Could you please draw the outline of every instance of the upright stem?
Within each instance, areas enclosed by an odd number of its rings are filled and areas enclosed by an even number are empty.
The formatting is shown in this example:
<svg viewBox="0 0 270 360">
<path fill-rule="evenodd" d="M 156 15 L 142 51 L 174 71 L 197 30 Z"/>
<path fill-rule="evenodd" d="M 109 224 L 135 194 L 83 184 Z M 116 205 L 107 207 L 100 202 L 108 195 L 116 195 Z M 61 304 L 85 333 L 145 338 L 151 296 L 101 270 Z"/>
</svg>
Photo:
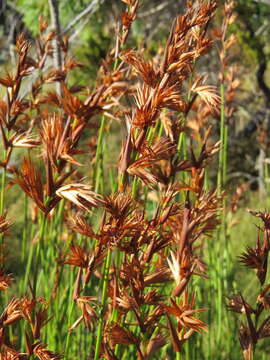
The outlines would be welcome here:
<svg viewBox="0 0 270 360">
<path fill-rule="evenodd" d="M 102 169 L 103 168 L 102 159 L 103 143 L 105 124 L 105 116 L 102 116 L 101 123 L 99 130 L 98 140 L 97 147 L 96 156 L 96 160 L 95 179 L 95 192 L 98 192 L 99 190 L 101 180 L 103 186 Z"/>
<path fill-rule="evenodd" d="M 40 267 L 41 254 L 41 250 L 42 252 L 44 248 L 44 239 L 46 224 L 46 217 L 43 213 L 42 216 L 40 232 L 39 240 L 37 245 L 36 260 L 34 272 L 34 277 L 33 292 L 35 297 L 36 295 L 37 284 L 38 276 L 38 271 L 40 271 L 42 267 Z"/>
<path fill-rule="evenodd" d="M 225 111 L 224 90 L 224 85 L 225 84 L 221 83 L 220 88 L 221 101 L 220 120 L 220 134 L 221 148 L 219 152 L 219 159 L 218 170 L 217 183 L 218 193 L 221 194 L 222 188 L 224 184 L 224 156 L 224 152 L 226 152 L 226 149 L 224 148 L 225 144 Z M 225 164 L 225 168 L 226 170 L 226 166 Z"/>
<path fill-rule="evenodd" d="M 3 170 L 1 178 L 1 185 L 0 202 L 0 216 L 2 216 L 4 212 L 4 196 L 5 192 L 6 176 L 6 167 L 4 167 Z M 4 233 L 1 233 L 0 238 L 0 255 L 2 255 L 3 247 L 4 237 Z M 4 158 L 6 158 L 6 149 L 4 152 Z"/>
<path fill-rule="evenodd" d="M 27 240 L 28 222 L 28 197 L 25 193 L 24 196 L 24 226 L 23 231 L 22 248 L 22 253 L 21 258 L 23 262 L 26 256 L 26 246 Z"/>
<path fill-rule="evenodd" d="M 223 308 L 222 303 L 222 295 L 224 287 L 223 279 L 224 271 L 224 267 L 227 266 L 223 263 L 224 255 L 224 251 L 222 251 L 221 239 L 224 243 L 226 249 L 227 248 L 226 233 L 226 204 L 224 198 L 223 203 L 223 208 L 221 216 L 221 226 L 218 232 L 218 237 L 219 239 L 217 249 L 217 255 L 219 259 L 217 266 L 216 282 L 217 290 L 216 307 L 217 305 L 217 333 L 216 340 L 219 347 L 221 339 L 222 333 L 222 312 Z M 219 161 L 218 168 L 217 185 L 218 195 L 221 195 L 223 188 L 226 183 L 227 167 L 227 152 L 228 132 L 228 128 L 225 122 L 225 91 L 224 84 L 223 81 L 220 85 L 221 108 L 220 111 L 220 134 L 221 148 L 219 152 Z"/>
<path fill-rule="evenodd" d="M 223 160 L 223 172 L 222 176 L 223 180 L 223 185 L 227 184 L 226 183 L 227 177 L 227 157 L 228 139 L 228 126 L 226 123 L 224 126 L 224 143 Z"/>
<path fill-rule="evenodd" d="M 103 266 L 103 278 L 102 291 L 102 295 L 101 310 L 99 316 L 99 323 L 97 333 L 97 338 L 96 343 L 94 360 L 98 360 L 99 358 L 101 343 L 102 338 L 103 322 L 103 318 L 105 310 L 107 299 L 107 291 L 109 275 L 109 270 L 111 262 L 111 251 L 109 248 L 107 255 L 105 264 Z"/>
<path fill-rule="evenodd" d="M 4 168 L 2 173 L 1 180 L 1 187 L 0 204 L 0 215 L 3 215 L 4 207 L 4 197 L 5 189 L 6 173 L 6 169 Z"/>
</svg>

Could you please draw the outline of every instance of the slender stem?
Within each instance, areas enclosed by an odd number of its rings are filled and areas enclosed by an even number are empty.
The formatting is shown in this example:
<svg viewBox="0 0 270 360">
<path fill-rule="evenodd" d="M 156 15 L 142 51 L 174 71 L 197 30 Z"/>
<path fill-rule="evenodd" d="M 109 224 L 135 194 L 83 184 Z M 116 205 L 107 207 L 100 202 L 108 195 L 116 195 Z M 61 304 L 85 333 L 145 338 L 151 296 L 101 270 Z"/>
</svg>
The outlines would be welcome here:
<svg viewBox="0 0 270 360">
<path fill-rule="evenodd" d="M 0 202 L 0 215 L 1 217 L 4 213 L 4 196 L 5 192 L 6 176 L 6 167 L 4 167 L 2 171 L 1 181 L 1 185 Z M 4 233 L 1 233 L 0 238 L 0 255 L 2 255 L 4 240 Z M 4 150 L 4 159 L 6 159 L 6 156 L 7 152 L 8 151 Z"/>
<path fill-rule="evenodd" d="M 28 197 L 25 193 L 24 196 L 24 226 L 23 230 L 22 247 L 22 261 L 24 261 L 26 254 L 26 245 L 28 229 Z"/>
<path fill-rule="evenodd" d="M 224 151 L 225 151 L 224 147 L 225 131 L 225 111 L 224 90 L 224 85 L 225 84 L 221 83 L 220 88 L 221 101 L 220 118 L 220 134 L 221 148 L 219 152 L 219 159 L 218 170 L 217 183 L 218 193 L 220 194 L 222 190 L 224 177 Z"/>
<path fill-rule="evenodd" d="M 0 203 L 0 215 L 2 215 L 4 210 L 4 199 L 5 189 L 6 173 L 6 168 L 4 168 L 2 173 L 1 180 L 1 186 Z"/>
<path fill-rule="evenodd" d="M 41 250 L 45 249 L 44 248 L 44 238 L 46 226 L 46 221 L 47 219 L 45 215 L 43 213 L 41 223 L 39 240 L 37 245 L 36 256 L 36 260 L 34 272 L 34 276 L 33 291 L 34 296 L 36 296 L 37 283 L 38 277 L 38 273 L 42 267 L 40 267 L 41 255 Z"/>
<path fill-rule="evenodd" d="M 31 243 L 30 245 L 27 262 L 26 267 L 26 269 L 24 279 L 23 287 L 24 291 L 26 291 L 28 282 L 29 280 L 29 276 L 33 259 L 34 247 L 33 243 L 32 245 Z M 31 240 L 34 234 L 34 227 L 35 226 L 31 225 L 30 236 Z"/>
<path fill-rule="evenodd" d="M 223 154 L 223 172 L 222 176 L 223 180 L 223 184 L 224 186 L 226 185 L 227 175 L 227 157 L 228 139 L 228 126 L 226 123 L 224 126 L 224 137 Z"/>
<path fill-rule="evenodd" d="M 65 352 L 65 356 L 67 360 L 68 358 L 68 356 L 70 348 L 69 344 L 70 344 L 71 331 L 68 331 L 67 337 L 66 339 Z M 74 308 L 74 306 L 75 302 L 73 300 L 71 306 L 69 306 L 68 319 L 68 324 L 71 324 L 71 319 Z"/>
<path fill-rule="evenodd" d="M 99 190 L 101 180 L 103 182 L 104 180 L 102 176 L 102 168 L 103 166 L 102 161 L 103 155 L 102 157 L 103 147 L 104 132 L 105 126 L 105 116 L 102 116 L 99 131 L 97 147 L 96 154 L 96 167 L 94 176 L 95 182 L 95 192 L 98 192 Z"/>
<path fill-rule="evenodd" d="M 107 255 L 105 264 L 103 266 L 103 278 L 102 291 L 102 295 L 101 310 L 99 316 L 99 323 L 97 333 L 97 338 L 96 343 L 94 360 L 98 360 L 99 358 L 101 343 L 102 338 L 103 322 L 103 318 L 105 310 L 107 299 L 107 291 L 109 275 L 109 270 L 111 262 L 111 251 L 109 248 Z"/>
<path fill-rule="evenodd" d="M 1 186 L 0 203 L 0 216 L 3 215 L 4 211 L 4 197 L 5 191 L 6 173 L 6 168 L 4 168 L 2 173 L 1 182 Z M 4 242 L 4 233 L 1 233 L 0 236 L 0 255 L 2 255 L 3 248 Z"/>
</svg>

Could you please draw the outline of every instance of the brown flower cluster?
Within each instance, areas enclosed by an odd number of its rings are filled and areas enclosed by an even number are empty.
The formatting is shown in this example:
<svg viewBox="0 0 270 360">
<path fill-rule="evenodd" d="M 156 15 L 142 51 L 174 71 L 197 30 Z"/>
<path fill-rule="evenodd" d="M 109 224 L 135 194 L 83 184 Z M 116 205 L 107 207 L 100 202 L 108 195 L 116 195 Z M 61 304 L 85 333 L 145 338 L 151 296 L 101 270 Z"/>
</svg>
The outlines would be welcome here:
<svg viewBox="0 0 270 360">
<path fill-rule="evenodd" d="M 139 8 L 139 0 L 123 0 L 127 6 L 117 27 L 117 38 L 115 46 L 101 64 L 95 84 L 90 88 L 69 85 L 68 73 L 81 64 L 68 57 L 68 39 L 60 43 L 63 56 L 62 69 L 51 68 L 52 44 L 55 34 L 49 31 L 45 21 L 40 19 L 40 34 L 37 40 L 37 58 L 30 54 L 30 43 L 21 35 L 17 41 L 17 71 L 0 79 L 0 83 L 6 88 L 6 99 L 0 102 L 0 128 L 5 148 L 4 157 L 0 164 L 4 172 L 12 177 L 11 184 L 18 184 L 26 196 L 31 199 L 33 222 L 38 228 L 26 268 L 32 296 L 11 299 L 0 318 L 0 337 L 1 359 L 59 359 L 63 356 L 50 350 L 42 331 L 50 320 L 50 309 L 60 325 L 56 332 L 61 332 L 68 311 L 68 323 L 65 328 L 67 353 L 73 335 L 84 324 L 93 341 L 89 347 L 89 358 L 120 359 L 126 346 L 133 346 L 139 359 L 149 359 L 169 342 L 175 351 L 180 352 L 184 343 L 195 333 L 207 331 L 207 324 L 198 318 L 204 309 L 198 307 L 192 283 L 194 276 L 207 277 L 207 268 L 202 257 L 205 237 L 210 236 L 218 224 L 222 198 L 215 189 L 208 191 L 205 187 L 205 170 L 219 150 L 220 143 L 210 140 L 210 126 L 204 126 L 211 115 L 219 112 L 220 98 L 215 87 L 206 83 L 206 77 L 198 74 L 195 68 L 196 61 L 208 51 L 212 42 L 208 37 L 208 27 L 217 7 L 216 1 L 188 1 L 185 14 L 177 16 L 172 26 L 165 48 L 151 61 L 141 52 L 124 47 Z M 104 170 L 102 138 L 111 134 L 111 124 L 117 121 L 124 125 L 126 137 L 122 144 L 118 165 L 118 177 L 114 167 L 108 171 Z M 256 270 L 260 281 L 264 283 L 267 270 L 268 230 L 263 246 L 258 239 L 256 250 L 249 249 L 241 260 Z M 7 327 L 24 322 L 25 352 L 19 352 L 16 344 L 11 344 Z M 230 307 L 246 314 L 250 325 L 253 311 L 242 297 L 236 297 Z M 55 277 L 53 289 L 46 301 L 35 296 L 41 291 L 39 280 L 51 282 L 51 273 Z M 19 165 L 11 162 L 16 147 L 24 147 L 29 153 Z M 0 274 L 0 290 L 6 290 L 14 278 L 2 270 Z M 0 232 L 5 234 L 10 224 L 3 213 L 0 219 Z M 267 286 L 258 299 L 262 307 L 269 303 Z M 31 78 L 30 93 L 23 94 L 22 81 L 27 77 Z M 95 156 L 87 162 L 79 156 L 87 152 L 86 143 L 92 147 L 90 154 Z M 112 184 L 111 193 L 104 179 L 108 173 Z M 91 181 L 84 179 L 85 168 L 89 168 Z M 268 321 L 259 332 L 266 337 Z M 250 332 L 250 340 L 255 334 L 247 326 L 243 332 Z M 56 82 L 62 91 L 52 90 Z M 69 312 L 65 304 L 71 302 Z"/>
<path fill-rule="evenodd" d="M 269 243 L 270 228 L 269 225 L 270 214 L 267 212 L 259 212 L 249 211 L 252 215 L 260 218 L 263 223 L 263 228 L 259 228 L 255 247 L 247 247 L 245 252 L 240 257 L 240 262 L 248 268 L 256 271 L 256 275 L 261 289 L 257 297 L 255 306 L 251 306 L 242 295 L 235 295 L 230 297 L 228 307 L 231 311 L 243 314 L 245 321 L 241 321 L 239 331 L 239 339 L 243 354 L 244 360 L 251 360 L 254 355 L 257 343 L 261 339 L 270 337 L 270 318 L 267 314 L 270 304 L 270 285 L 265 283 L 268 271 L 268 256 L 270 248 Z"/>
</svg>

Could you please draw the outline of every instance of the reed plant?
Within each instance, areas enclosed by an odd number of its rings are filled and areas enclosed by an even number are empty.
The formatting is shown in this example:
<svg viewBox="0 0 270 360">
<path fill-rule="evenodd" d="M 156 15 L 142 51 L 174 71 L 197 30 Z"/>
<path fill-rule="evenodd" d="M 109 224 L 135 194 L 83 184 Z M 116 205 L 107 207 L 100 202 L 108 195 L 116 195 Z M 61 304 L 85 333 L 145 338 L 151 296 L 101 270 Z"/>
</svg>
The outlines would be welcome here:
<svg viewBox="0 0 270 360">
<path fill-rule="evenodd" d="M 39 34 L 34 45 L 21 34 L 16 41 L 17 66 L 0 79 L 5 94 L 0 102 L 0 127 L 4 149 L 1 161 L 0 215 L 1 251 L 0 287 L 2 313 L 0 317 L 0 359 L 128 359 L 226 359 L 231 355 L 239 358 L 238 349 L 234 347 L 234 338 L 224 341 L 224 331 L 231 329 L 230 316 L 226 310 L 224 298 L 230 287 L 229 279 L 232 258 L 228 241 L 228 206 L 224 200 L 227 166 L 227 145 L 229 121 L 234 113 L 233 100 L 239 83 L 235 78 L 235 70 L 227 68 L 227 52 L 234 40 L 226 37 L 228 27 L 233 20 L 233 2 L 226 2 L 223 26 L 215 40 L 210 36 L 211 23 L 217 9 L 216 1 L 187 1 L 185 13 L 177 16 L 173 22 L 166 44 L 150 59 L 139 49 L 129 48 L 128 39 L 139 8 L 139 0 L 122 0 L 127 6 L 117 25 L 115 43 L 101 62 L 94 85 L 90 87 L 69 83 L 69 74 L 82 64 L 70 57 L 68 38 L 60 39 L 43 18 L 39 19 Z M 9 193 L 14 188 L 23 199 L 21 211 L 23 216 L 18 258 L 20 271 L 16 275 L 8 261 L 12 247 L 10 234 L 17 215 L 9 216 Z M 211 48 L 214 42 L 219 41 L 219 57 L 221 61 L 220 95 L 217 86 L 207 84 L 207 76 L 199 74 L 197 63 Z M 52 60 L 56 45 L 61 53 L 62 66 L 55 68 Z M 211 124 L 220 118 L 220 139 L 214 137 Z M 117 159 L 110 154 L 110 144 L 116 139 Z M 22 155 L 20 161 L 14 161 L 18 147 Z M 242 348 L 246 345 L 242 330 Z M 242 307 L 248 308 L 241 296 Z"/>
<path fill-rule="evenodd" d="M 246 301 L 248 294 L 244 295 L 241 291 L 237 294 L 228 297 L 228 306 L 229 310 L 242 315 L 243 320 L 239 323 L 239 338 L 244 360 L 250 360 L 254 359 L 258 356 L 265 359 L 267 355 L 266 346 L 262 347 L 260 352 L 257 351 L 255 356 L 256 349 L 260 348 L 260 343 L 264 341 L 270 336 L 269 327 L 269 317 L 267 313 L 269 298 L 269 286 L 267 283 L 268 261 L 269 247 L 269 212 L 260 212 L 250 211 L 251 215 L 259 218 L 263 223 L 263 227 L 258 227 L 258 234 L 255 246 L 247 246 L 245 251 L 239 256 L 239 261 L 249 269 L 255 270 L 258 284 L 254 286 L 254 290 L 252 293 L 252 297 L 256 296 L 254 303 L 254 305 L 250 305 L 250 301 Z"/>
</svg>

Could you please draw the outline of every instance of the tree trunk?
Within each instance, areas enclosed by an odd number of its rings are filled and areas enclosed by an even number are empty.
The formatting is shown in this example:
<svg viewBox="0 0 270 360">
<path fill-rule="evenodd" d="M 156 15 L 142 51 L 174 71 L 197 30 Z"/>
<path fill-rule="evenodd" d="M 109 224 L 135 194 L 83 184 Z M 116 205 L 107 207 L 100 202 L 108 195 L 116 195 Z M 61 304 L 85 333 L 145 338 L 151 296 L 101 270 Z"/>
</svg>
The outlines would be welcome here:
<svg viewBox="0 0 270 360">
<path fill-rule="evenodd" d="M 55 68 L 61 70 L 62 68 L 62 63 L 61 42 L 61 29 L 59 15 L 58 0 L 48 0 L 49 4 L 50 11 L 51 21 L 52 26 L 56 34 L 55 38 L 53 42 L 53 54 L 54 64 Z M 57 82 L 56 85 L 56 91 L 60 96 L 61 94 L 61 86 L 59 82 Z"/>
</svg>

